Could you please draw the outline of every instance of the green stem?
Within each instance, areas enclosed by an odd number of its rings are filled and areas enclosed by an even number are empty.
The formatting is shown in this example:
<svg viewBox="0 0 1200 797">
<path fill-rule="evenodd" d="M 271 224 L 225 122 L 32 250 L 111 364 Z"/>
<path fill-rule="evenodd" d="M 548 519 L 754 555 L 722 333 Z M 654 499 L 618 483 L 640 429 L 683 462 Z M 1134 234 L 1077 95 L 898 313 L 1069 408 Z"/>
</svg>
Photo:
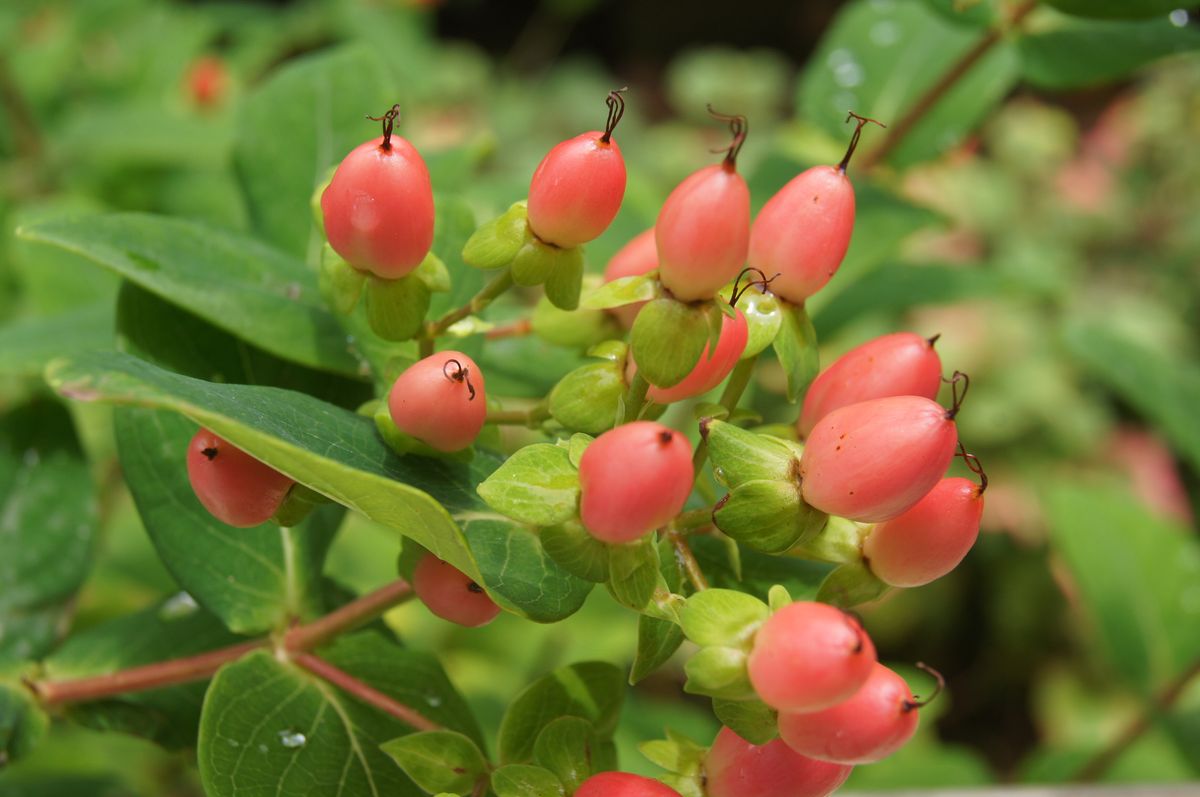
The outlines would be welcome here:
<svg viewBox="0 0 1200 797">
<path fill-rule="evenodd" d="M 505 268 L 502 272 L 480 290 L 472 299 L 462 306 L 444 315 L 436 321 L 429 322 L 422 337 L 422 343 L 428 339 L 432 347 L 432 341 L 446 332 L 449 327 L 471 315 L 480 313 L 498 297 L 512 287 L 514 283 L 509 269 Z"/>
<path fill-rule="evenodd" d="M 638 418 L 646 401 L 646 396 L 649 388 L 649 384 L 640 372 L 635 372 L 624 399 L 624 416 L 621 423 L 630 423 Z"/>
<path fill-rule="evenodd" d="M 675 520 L 672 525 L 678 531 L 686 533 L 712 525 L 712 507 L 705 507 L 700 509 L 691 510 L 681 513 Z"/>
<path fill-rule="evenodd" d="M 500 425 L 514 425 L 525 426 L 533 428 L 551 416 L 546 404 L 542 402 L 528 409 L 497 409 L 489 410 L 486 417 L 486 423 Z"/>
<path fill-rule="evenodd" d="M 708 582 L 685 537 L 674 528 L 668 527 L 666 536 L 673 546 L 677 561 L 697 592 L 710 588 Z"/>
<path fill-rule="evenodd" d="M 418 339 L 418 354 L 420 359 L 424 359 L 430 356 L 434 353 L 434 338 L 423 336 Z"/>
<path fill-rule="evenodd" d="M 734 369 L 731 374 L 719 402 L 721 406 L 731 413 L 735 409 L 752 377 L 757 358 L 751 357 L 740 361 Z M 707 440 L 702 438 L 697 445 L 693 458 L 693 469 L 698 479 L 700 472 L 707 459 Z"/>
</svg>

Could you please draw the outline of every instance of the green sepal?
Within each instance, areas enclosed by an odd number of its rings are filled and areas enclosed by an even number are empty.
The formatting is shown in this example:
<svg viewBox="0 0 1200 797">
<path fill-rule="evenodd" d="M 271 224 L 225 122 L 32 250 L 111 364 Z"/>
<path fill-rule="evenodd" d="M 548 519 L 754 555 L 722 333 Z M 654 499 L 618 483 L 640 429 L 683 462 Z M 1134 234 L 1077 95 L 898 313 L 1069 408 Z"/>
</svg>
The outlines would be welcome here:
<svg viewBox="0 0 1200 797">
<path fill-rule="evenodd" d="M 578 468 L 580 464 L 583 454 L 594 440 L 592 435 L 584 433 L 577 433 L 572 435 L 567 442 L 569 460 L 574 467 Z"/>
<path fill-rule="evenodd" d="M 429 793 L 448 792 L 460 794 L 470 793 L 477 783 L 487 775 L 488 765 L 484 756 L 475 743 L 463 734 L 446 730 L 436 730 L 405 735 L 380 744 L 380 749 L 392 758 L 417 786 Z"/>
<path fill-rule="evenodd" d="M 338 255 L 329 244 L 325 244 L 322 250 L 319 275 L 319 288 L 322 295 L 333 309 L 341 315 L 348 315 L 353 311 L 360 298 L 367 280 L 368 275 L 351 266 Z"/>
<path fill-rule="evenodd" d="M 838 567 L 826 576 L 817 593 L 816 600 L 846 609 L 877 599 L 889 590 L 889 586 L 880 580 L 862 563 L 847 563 Z"/>
<path fill-rule="evenodd" d="M 778 737 L 778 712 L 758 700 L 733 701 L 714 698 L 712 702 L 713 713 L 722 724 L 735 732 L 738 736 L 755 745 L 764 745 Z"/>
<path fill-rule="evenodd" d="M 595 760 L 601 749 L 602 744 L 591 722 L 579 717 L 564 716 L 554 720 L 544 727 L 535 739 L 533 757 L 534 763 L 552 772 L 565 787 L 571 794 L 603 764 Z"/>
<path fill-rule="evenodd" d="M 747 343 L 740 359 L 747 359 L 758 355 L 773 343 L 782 326 L 784 313 L 781 301 L 771 293 L 752 287 L 742 292 L 735 307 L 741 311 L 746 320 L 748 333 Z M 723 288 L 719 295 L 728 300 L 731 294 L 732 285 Z"/>
<path fill-rule="evenodd" d="M 629 349 L 628 345 L 625 341 L 619 340 L 607 340 L 594 345 L 586 351 L 587 356 L 625 364 Z"/>
<path fill-rule="evenodd" d="M 546 298 L 557 308 L 568 311 L 576 310 L 579 304 L 584 273 L 584 252 L 582 246 L 573 248 L 558 250 L 557 262 L 545 281 L 544 288 Z"/>
<path fill-rule="evenodd" d="M 666 733 L 668 738 L 645 741 L 638 745 L 638 749 L 644 757 L 659 767 L 671 773 L 688 776 L 700 774 L 703 769 L 704 759 L 707 753 L 707 748 L 697 744 L 688 738 L 669 729 Z"/>
<path fill-rule="evenodd" d="M 608 585 L 610 592 L 617 601 L 627 607 L 640 612 L 652 601 L 660 578 L 658 552 L 650 534 L 634 542 L 622 544 L 609 544 L 609 574 Z"/>
<path fill-rule="evenodd" d="M 557 308 L 547 296 L 543 296 L 536 305 L 530 320 L 532 330 L 538 337 L 552 344 L 573 348 L 587 348 L 620 334 L 621 330 L 613 315 L 600 311 L 581 308 L 570 311 Z M 584 282 L 593 278 L 589 275 Z"/>
<path fill-rule="evenodd" d="M 491 775 L 491 787 L 498 797 L 564 797 L 567 793 L 562 784 L 554 773 L 543 767 L 521 764 L 511 764 L 496 769 Z"/>
<path fill-rule="evenodd" d="M 768 606 L 756 597 L 735 590 L 712 588 L 694 594 L 688 598 L 680 613 L 680 626 L 689 640 L 700 646 L 720 646 L 743 649 L 748 652 L 755 633 L 771 614 Z"/>
<path fill-rule="evenodd" d="M 386 401 L 379 401 L 372 416 L 378 432 L 385 443 L 399 455 L 413 454 L 420 456 L 463 462 L 470 462 L 474 456 L 474 448 L 469 446 L 457 452 L 444 452 L 434 449 L 423 442 L 399 429 L 392 420 Z"/>
<path fill-rule="evenodd" d="M 586 364 L 568 373 L 557 383 L 548 396 L 548 405 L 551 416 L 565 428 L 590 434 L 597 435 L 612 428 L 627 388 L 623 363 L 607 360 Z"/>
<path fill-rule="evenodd" d="M 324 177 L 316 186 L 310 196 L 310 207 L 315 225 L 323 237 L 325 233 L 324 226 L 324 215 L 321 203 L 322 195 L 328 187 L 336 170 L 336 166 L 332 166 L 327 169 Z"/>
<path fill-rule="evenodd" d="M 742 482 L 716 504 L 713 513 L 714 524 L 726 535 L 756 550 L 771 554 L 782 554 L 797 544 L 815 537 L 825 525 L 829 516 L 803 502 L 797 482 L 761 479 Z"/>
<path fill-rule="evenodd" d="M 272 519 L 282 527 L 289 528 L 300 524 L 317 507 L 329 502 L 328 498 L 299 483 L 294 483 Z"/>
<path fill-rule="evenodd" d="M 366 287 L 366 305 L 368 322 L 372 330 L 382 339 L 392 341 L 404 341 L 416 337 L 421 330 L 430 302 L 430 290 L 421 277 L 410 274 L 399 279 L 387 280 L 372 276 L 368 279 Z"/>
<path fill-rule="evenodd" d="M 797 552 L 801 552 L 806 558 L 838 564 L 857 564 L 863 560 L 862 544 L 873 526 L 857 523 L 844 517 L 830 516 L 821 532 L 797 547 Z"/>
<path fill-rule="evenodd" d="M 768 591 L 768 604 L 772 613 L 776 612 L 793 602 L 793 599 L 785 586 L 779 584 L 775 584 L 770 587 Z"/>
<path fill-rule="evenodd" d="M 540 536 L 543 549 L 556 563 L 569 573 L 592 583 L 605 583 L 609 577 L 609 546 L 593 537 L 576 521 L 568 521 L 541 529 Z"/>
<path fill-rule="evenodd" d="M 740 428 L 732 423 L 714 419 L 703 424 L 701 430 L 707 440 L 709 453 L 714 469 L 719 470 L 718 478 L 722 483 L 734 488 L 748 481 L 771 480 L 799 482 L 799 462 L 803 449 L 799 444 L 777 437 L 760 434 Z"/>
<path fill-rule="evenodd" d="M 634 303 L 650 301 L 663 295 L 662 287 L 657 277 L 657 270 L 646 274 L 619 278 L 601 285 L 589 291 L 580 304 L 584 309 L 601 310 L 619 307 Z"/>
<path fill-rule="evenodd" d="M 703 648 L 690 658 L 684 667 L 687 680 L 684 686 L 684 692 L 729 700 L 748 700 L 757 697 L 748 679 L 747 666 L 748 653 L 741 648 L 717 646 Z"/>
<path fill-rule="evenodd" d="M 444 263 L 437 255 L 430 251 L 423 260 L 411 274 L 421 280 L 431 293 L 449 292 L 452 287 L 452 280 L 450 272 Z"/>
<path fill-rule="evenodd" d="M 694 369 L 709 341 L 710 329 L 708 308 L 712 302 L 695 305 L 686 304 L 669 297 L 663 297 L 649 302 L 638 314 L 631 331 L 631 348 L 640 372 L 650 384 L 665 388 L 678 384 Z"/>
<path fill-rule="evenodd" d="M 730 414 L 729 409 L 719 404 L 706 402 L 696 404 L 693 408 L 693 416 L 696 421 L 701 422 L 707 420 L 725 420 Z"/>
<path fill-rule="evenodd" d="M 803 305 L 793 305 L 779 300 L 782 307 L 782 324 L 773 342 L 776 354 L 785 373 L 787 398 L 789 402 L 797 402 L 802 398 L 809 385 L 819 372 L 819 356 L 815 329 Z"/>
<path fill-rule="evenodd" d="M 544 283 L 557 266 L 562 253 L 576 250 L 564 250 L 541 241 L 531 234 L 525 239 L 513 258 L 509 268 L 515 284 L 525 286 L 536 286 Z"/>
<path fill-rule="evenodd" d="M 522 201 L 513 204 L 504 214 L 478 228 L 467 241 L 462 252 L 463 261 L 473 267 L 480 269 L 498 269 L 510 265 L 527 239 L 533 237 L 528 227 L 526 203 Z"/>
</svg>

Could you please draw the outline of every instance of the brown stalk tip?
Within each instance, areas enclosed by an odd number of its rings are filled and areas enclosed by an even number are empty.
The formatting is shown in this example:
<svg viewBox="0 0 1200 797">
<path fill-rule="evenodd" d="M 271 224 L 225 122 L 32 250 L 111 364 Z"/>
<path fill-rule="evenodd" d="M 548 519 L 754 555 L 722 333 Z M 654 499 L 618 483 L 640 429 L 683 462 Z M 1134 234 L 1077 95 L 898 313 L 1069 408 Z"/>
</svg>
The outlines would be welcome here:
<svg viewBox="0 0 1200 797">
<path fill-rule="evenodd" d="M 862 116 L 852 111 L 849 111 L 845 122 L 849 123 L 852 118 L 856 120 L 856 126 L 851 138 L 848 148 L 842 160 L 838 165 L 838 170 L 844 174 L 855 151 L 859 142 L 862 128 L 868 123 L 873 123 L 881 127 L 886 129 L 887 125 L 877 120 Z"/>
<path fill-rule="evenodd" d="M 599 140 L 603 143 L 608 144 L 616 127 L 622 119 L 625 109 L 625 102 L 621 92 L 629 91 L 627 86 L 609 92 L 605 101 L 608 108 L 608 116 L 603 134 Z"/>
<path fill-rule="evenodd" d="M 932 348 L 941 337 L 941 333 L 938 333 L 926 339 L 927 344 Z"/>
<path fill-rule="evenodd" d="M 970 379 L 966 373 L 956 370 L 949 379 L 943 377 L 942 381 L 951 385 L 952 395 L 952 404 L 949 410 L 947 410 L 945 416 L 947 420 L 954 420 L 961 408 L 969 389 Z"/>
<path fill-rule="evenodd" d="M 368 120 L 382 122 L 383 139 L 380 145 L 381 150 L 387 151 L 391 149 L 391 144 L 390 139 L 392 135 L 395 121 L 400 117 L 400 104 L 395 104 L 380 117 L 366 116 Z"/>
<path fill-rule="evenodd" d="M 960 451 L 955 455 L 962 458 L 968 469 L 979 477 L 980 481 L 976 494 L 977 496 L 981 495 L 986 491 L 988 484 L 988 478 L 978 457 L 974 454 L 967 452 L 964 446 L 960 439 L 958 446 Z"/>
<path fill-rule="evenodd" d="M 743 145 L 748 132 L 748 122 L 745 116 L 725 114 L 715 110 L 710 103 L 706 107 L 709 114 L 716 120 L 728 122 L 732 137 L 732 142 L 726 147 L 711 151 L 717 153 L 724 152 L 726 156 L 723 163 L 727 170 L 734 171 L 736 168 L 736 160 Z"/>
<path fill-rule="evenodd" d="M 945 687 L 946 683 L 944 678 L 940 672 L 922 662 L 917 662 L 915 666 L 933 677 L 937 683 L 934 692 L 927 698 L 923 700 L 915 697 L 911 700 L 904 700 L 902 710 L 906 712 L 921 708 L 927 706 L 941 694 Z"/>
</svg>

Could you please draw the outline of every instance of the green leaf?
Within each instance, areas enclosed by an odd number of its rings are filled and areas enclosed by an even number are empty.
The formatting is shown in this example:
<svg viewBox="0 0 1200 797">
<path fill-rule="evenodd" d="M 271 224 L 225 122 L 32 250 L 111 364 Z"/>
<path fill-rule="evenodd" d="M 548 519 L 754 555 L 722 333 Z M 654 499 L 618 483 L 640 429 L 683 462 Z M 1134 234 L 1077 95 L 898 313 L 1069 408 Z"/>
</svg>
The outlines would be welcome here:
<svg viewBox="0 0 1200 797">
<path fill-rule="evenodd" d="M 450 792 L 465 794 L 473 789 L 477 781 L 486 776 L 488 766 L 484 756 L 474 741 L 462 734 L 453 731 L 435 730 L 398 737 L 382 744 L 381 748 L 420 788 L 429 793 Z"/>
<path fill-rule="evenodd" d="M 599 751 L 600 743 L 590 721 L 577 717 L 568 716 L 558 718 L 545 726 L 535 740 L 533 757 L 536 764 L 553 772 L 569 793 L 573 792 L 598 769 L 593 757 Z"/>
<path fill-rule="evenodd" d="M 714 419 L 701 428 L 708 442 L 709 453 L 715 468 L 720 470 L 718 477 L 721 482 L 734 488 L 748 481 L 761 480 L 795 481 L 798 477 L 799 459 L 803 449 L 800 445 L 787 440 L 742 429 L 731 423 Z"/>
<path fill-rule="evenodd" d="M 83 256 L 234 335 L 250 341 L 273 355 L 325 371 L 357 376 L 360 367 L 337 320 L 326 309 L 313 273 L 301 262 L 246 237 L 193 222 L 144 214 L 123 213 L 51 220 L 18 230 L 20 237 L 55 245 Z"/>
<path fill-rule="evenodd" d="M 581 306 L 586 309 L 597 310 L 609 309 L 635 303 L 650 301 L 662 296 L 662 287 L 657 278 L 657 271 L 646 274 L 619 278 L 603 284 L 588 292 L 581 302 Z"/>
<path fill-rule="evenodd" d="M 103 302 L 51 316 L 24 318 L 4 325 L 0 330 L 0 376 L 39 377 L 48 362 L 58 357 L 72 355 L 96 349 L 111 348 L 114 326 L 114 315 L 111 301 Z"/>
<path fill-rule="evenodd" d="M 553 773 L 542 767 L 519 764 L 513 764 L 498 768 L 492 773 L 491 784 L 498 797 L 565 797 L 566 793 L 562 784 Z"/>
<path fill-rule="evenodd" d="M 798 104 L 804 117 L 840 140 L 849 140 L 850 128 L 844 124 L 847 109 L 893 124 L 978 42 L 979 32 L 948 21 L 919 0 L 898 0 L 886 3 L 857 0 L 844 6 L 809 61 L 798 90 Z M 1012 46 L 1001 40 L 922 116 L 892 153 L 889 161 L 901 167 L 932 158 L 958 144 L 1003 98 L 1016 81 L 1018 62 Z M 862 147 L 875 147 L 885 131 L 866 130 Z"/>
<path fill-rule="evenodd" d="M 248 634 L 283 628 L 290 619 L 311 617 L 323 609 L 320 597 L 321 573 L 326 553 L 344 513 L 340 507 L 324 506 L 298 527 L 285 529 L 271 523 L 248 529 L 231 527 L 218 521 L 202 506 L 192 490 L 185 464 L 185 452 L 197 426 L 180 415 L 162 410 L 119 408 L 115 416 L 115 431 L 123 472 L 153 545 L 175 580 L 207 609 L 213 612 L 234 632 Z"/>
<path fill-rule="evenodd" d="M 787 400 L 794 403 L 802 398 L 808 386 L 820 371 L 816 332 L 804 307 L 784 304 L 782 326 L 773 343 L 776 354 L 785 374 L 787 387 Z"/>
<path fill-rule="evenodd" d="M 50 721 L 45 711 L 34 701 L 33 696 L 25 686 L 17 682 L 0 681 L 0 761 L 9 764 L 24 758 L 36 748 L 49 729 Z"/>
<path fill-rule="evenodd" d="M 652 599 L 659 579 L 659 560 L 657 548 L 648 536 L 638 541 L 624 544 L 613 544 L 609 546 L 609 587 L 615 599 L 623 605 L 640 612 Z"/>
<path fill-rule="evenodd" d="M 91 568 L 95 552 L 98 521 L 92 476 L 75 436 L 70 416 L 57 402 L 42 400 L 6 411 L 0 421 L 0 585 L 0 662 L 32 660 L 52 647 L 61 630 L 60 625 Z"/>
<path fill-rule="evenodd" d="M 687 776 L 696 775 L 702 773 L 705 757 L 709 748 L 698 745 L 690 739 L 667 729 L 667 739 L 646 741 L 639 744 L 638 749 L 648 760 L 669 772 Z"/>
<path fill-rule="evenodd" d="M 413 274 L 398 279 L 385 280 L 374 277 L 368 279 L 366 285 L 366 307 L 369 326 L 375 334 L 387 341 L 404 341 L 415 337 L 420 331 L 430 304 L 430 289 L 422 279 Z"/>
<path fill-rule="evenodd" d="M 698 694 L 729 700 L 743 700 L 755 698 L 755 693 L 749 681 L 746 666 L 747 652 L 740 648 L 717 646 L 703 647 L 685 663 L 686 682 L 683 690 L 690 694 Z"/>
<path fill-rule="evenodd" d="M 534 444 L 523 447 L 506 460 L 500 467 L 478 486 L 478 493 L 491 508 L 519 521 L 538 526 L 547 526 L 565 522 L 576 516 L 580 489 L 577 469 L 570 463 L 568 449 L 552 444 Z"/>
<path fill-rule="evenodd" d="M 380 124 L 363 119 L 364 114 L 378 115 L 395 102 L 383 63 L 371 50 L 363 47 L 348 47 L 290 60 L 240 102 L 234 145 L 234 164 L 245 195 L 250 218 L 259 235 L 297 258 L 312 254 L 319 243 L 308 205 L 313 189 L 352 148 L 380 134 Z"/>
<path fill-rule="evenodd" d="M 180 593 L 155 606 L 105 622 L 73 635 L 43 665 L 43 678 L 53 680 L 86 677 L 208 651 L 243 641 L 225 629 L 217 618 L 197 605 L 187 593 Z M 73 704 L 67 709 L 71 720 L 95 729 L 128 733 L 146 738 L 170 748 L 190 747 L 195 744 L 205 683 L 195 682 L 141 692 L 133 692 L 96 701 Z"/>
<path fill-rule="evenodd" d="M 1055 24 L 1024 35 L 1018 41 L 1023 79 L 1036 86 L 1051 89 L 1075 88 L 1110 82 L 1124 77 L 1141 67 L 1165 56 L 1200 49 L 1200 32 L 1191 26 L 1178 27 L 1168 20 L 1165 11 L 1159 18 L 1134 21 L 1085 20 L 1060 17 Z"/>
<path fill-rule="evenodd" d="M 568 521 L 558 525 L 545 527 L 540 532 L 542 546 L 546 553 L 565 570 L 580 578 L 593 583 L 605 583 L 609 577 L 609 546 L 592 536 L 577 521 Z"/>
<path fill-rule="evenodd" d="M 795 481 L 751 480 L 738 485 L 714 507 L 713 519 L 718 528 L 728 536 L 756 550 L 771 554 L 782 554 L 798 544 L 817 535 L 827 522 L 827 515 L 810 506 L 801 498 L 798 485 Z"/>
<path fill-rule="evenodd" d="M 1065 13 L 1077 16 L 1110 19 L 1142 19 L 1166 15 L 1171 11 L 1181 7 L 1179 0 L 1046 0 L 1047 4 Z"/>
<path fill-rule="evenodd" d="M 759 627 L 770 615 L 769 607 L 760 600 L 744 593 L 733 590 L 716 588 L 702 591 L 690 596 L 680 614 L 681 628 L 690 641 L 702 646 L 718 646 L 739 647 L 748 645 Z"/>
<path fill-rule="evenodd" d="M 549 411 L 554 419 L 568 429 L 597 435 L 613 427 L 619 407 L 628 388 L 625 381 L 624 362 L 605 361 L 585 364 L 566 374 L 551 391 L 548 398 Z"/>
<path fill-rule="evenodd" d="M 694 554 L 712 586 L 741 591 L 766 601 L 771 587 L 777 584 L 783 585 L 796 600 L 809 600 L 816 596 L 819 585 L 833 568 L 828 564 L 792 557 L 782 557 L 763 554 L 744 547 L 738 547 L 741 570 L 740 575 L 726 548 L 728 540 L 702 536 L 689 539 Z"/>
<path fill-rule="evenodd" d="M 733 701 L 713 699 L 713 712 L 718 719 L 742 738 L 755 745 L 764 745 L 778 737 L 777 712 L 758 700 Z"/>
<path fill-rule="evenodd" d="M 402 721 L 359 701 L 296 666 L 280 662 L 270 651 L 259 651 L 221 669 L 213 679 L 204 701 L 197 758 L 206 795 L 223 797 L 263 790 L 276 794 L 346 793 L 355 795 L 416 797 L 420 792 L 379 748 L 384 742 L 411 731 Z M 319 655 L 329 663 L 447 729 L 456 730 L 479 743 L 479 732 L 466 706 L 431 656 L 397 647 L 374 633 L 359 633 L 321 650 Z"/>
<path fill-rule="evenodd" d="M 940 14 L 949 21 L 978 28 L 987 28 L 994 24 L 997 20 L 996 0 L 924 0 L 927 6 Z"/>
<path fill-rule="evenodd" d="M 579 717 L 591 721 L 599 738 L 608 739 L 614 731 L 624 694 L 624 678 L 616 666 L 603 662 L 582 662 L 557 669 L 531 684 L 511 702 L 500 725 L 498 741 L 498 756 L 501 763 L 526 763 L 532 759 L 536 737 L 552 720 L 565 716 Z"/>
<path fill-rule="evenodd" d="M 411 538 L 485 587 L 501 607 L 538 621 L 558 620 L 578 610 L 591 586 L 565 572 L 546 557 L 535 534 L 499 517 L 480 513 L 485 507 L 474 489 L 498 464 L 492 456 L 480 453 L 469 463 L 395 456 L 376 433 L 373 420 L 298 393 L 266 387 L 213 384 L 169 373 L 125 354 L 101 353 L 76 361 L 59 361 L 48 370 L 47 379 L 58 392 L 71 398 L 138 405 L 179 412 L 311 489 Z"/>
<path fill-rule="evenodd" d="M 849 609 L 863 603 L 878 599 L 889 589 L 888 585 L 874 576 L 864 563 L 850 562 L 841 565 L 831 572 L 821 585 L 816 597 L 818 601 Z"/>
<path fill-rule="evenodd" d="M 636 652 L 629 679 L 630 685 L 635 684 L 657 670 L 671 658 L 685 639 L 683 631 L 676 623 L 643 614 L 638 617 L 638 632 Z"/>
<path fill-rule="evenodd" d="M 509 266 L 523 246 L 532 236 L 527 223 L 526 203 L 522 201 L 514 204 L 501 216 L 484 224 L 469 237 L 462 250 L 462 258 L 466 264 L 478 269 L 496 269 Z"/>
<path fill-rule="evenodd" d="M 667 296 L 649 302 L 639 312 L 631 332 L 631 349 L 639 370 L 649 383 L 663 388 L 670 387 L 682 381 L 698 363 L 708 341 L 709 330 L 708 315 L 702 306 L 688 305 Z"/>
</svg>

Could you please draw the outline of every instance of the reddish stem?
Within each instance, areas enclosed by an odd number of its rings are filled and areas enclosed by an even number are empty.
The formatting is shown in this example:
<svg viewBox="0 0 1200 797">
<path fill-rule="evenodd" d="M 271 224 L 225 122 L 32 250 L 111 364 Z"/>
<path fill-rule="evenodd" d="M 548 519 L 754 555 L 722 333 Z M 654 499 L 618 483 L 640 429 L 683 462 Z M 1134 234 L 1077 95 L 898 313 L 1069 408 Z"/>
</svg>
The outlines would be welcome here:
<svg viewBox="0 0 1200 797">
<path fill-rule="evenodd" d="M 293 658 L 294 663 L 363 702 L 393 716 L 419 731 L 439 730 L 441 726 L 426 718 L 411 708 L 402 704 L 385 694 L 373 688 L 315 655 L 308 653 L 298 653 Z"/>
</svg>

